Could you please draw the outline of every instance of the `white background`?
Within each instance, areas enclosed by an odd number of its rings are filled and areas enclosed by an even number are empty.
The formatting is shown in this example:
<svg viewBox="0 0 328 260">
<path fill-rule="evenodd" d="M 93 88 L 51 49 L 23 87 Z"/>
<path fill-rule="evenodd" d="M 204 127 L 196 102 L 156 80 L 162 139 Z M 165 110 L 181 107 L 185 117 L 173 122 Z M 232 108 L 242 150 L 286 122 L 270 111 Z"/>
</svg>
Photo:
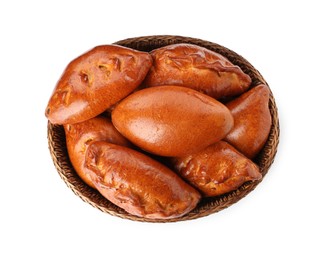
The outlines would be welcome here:
<svg viewBox="0 0 328 260">
<path fill-rule="evenodd" d="M 1 169 L 0 208 L 0 259 L 225 259 L 328 259 L 327 238 L 328 229 L 327 196 L 328 171 L 327 166 L 327 80 L 328 72 L 327 9 L 324 1 L 185 1 L 113 1 L 16 1 L 0 2 L 0 106 L 1 120 L 0 165 Z M 275 162 L 263 182 L 247 197 L 225 210 L 207 217 L 191 221 L 168 224 L 139 223 L 110 216 L 92 207 L 74 195 L 60 178 L 53 165 L 47 146 L 45 108 L 53 88 L 68 62 L 85 51 L 97 45 L 111 43 L 128 37 L 162 34 L 189 36 L 215 42 L 227 47 L 242 55 L 258 69 L 270 85 L 278 105 L 281 128 L 281 139 Z"/>
</svg>

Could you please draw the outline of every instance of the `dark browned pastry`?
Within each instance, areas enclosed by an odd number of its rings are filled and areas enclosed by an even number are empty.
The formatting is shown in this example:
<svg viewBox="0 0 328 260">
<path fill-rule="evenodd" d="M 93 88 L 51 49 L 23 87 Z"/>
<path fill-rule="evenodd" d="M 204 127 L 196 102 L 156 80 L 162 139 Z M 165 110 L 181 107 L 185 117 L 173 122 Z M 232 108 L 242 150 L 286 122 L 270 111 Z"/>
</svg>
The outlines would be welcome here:
<svg viewBox="0 0 328 260">
<path fill-rule="evenodd" d="M 52 124 L 72 124 L 84 121 L 94 117 L 102 113 L 109 107 L 117 102 L 126 96 L 139 86 L 145 77 L 152 63 L 152 59 L 149 53 L 142 52 L 120 46 L 112 45 L 98 46 L 89 51 L 72 61 L 67 67 L 56 86 L 46 109 L 46 115 Z"/>
<path fill-rule="evenodd" d="M 183 157 L 172 159 L 175 168 L 178 173 L 192 185 L 202 192 L 203 195 L 207 197 L 221 195 L 234 190 L 238 189 L 241 185 L 247 181 L 258 180 L 262 178 L 262 176 L 257 166 L 249 159 L 244 156 L 229 144 L 223 141 L 220 141 L 210 146 L 199 152 Z"/>
<path fill-rule="evenodd" d="M 234 100 L 233 100 L 226 104 L 232 113 L 234 118 L 234 127 L 224 139 L 249 158 L 254 158 L 265 144 L 269 134 L 271 126 L 271 117 L 268 103 L 270 93 L 269 88 L 265 85 L 262 84 L 256 87 L 255 87 Z"/>
<path fill-rule="evenodd" d="M 220 102 L 206 95 L 192 89 L 176 86 L 161 86 L 154 88 L 146 88 L 130 95 L 119 103 L 114 109 L 112 113 L 112 122 L 119 132 L 132 142 L 142 149 L 151 153 L 163 156 L 181 156 L 201 150 L 207 146 L 220 140 L 233 128 L 233 119 L 229 110 Z"/>
<path fill-rule="evenodd" d="M 91 171 L 90 175 L 94 184 L 101 194 L 113 203 L 127 211 L 129 213 L 141 217 L 156 219 L 166 219 L 178 217 L 183 215 L 195 208 L 200 199 L 200 194 L 193 188 L 184 182 L 179 176 L 163 165 L 147 156 L 134 150 L 124 147 L 103 142 L 92 142 L 87 149 L 85 166 Z"/>
<path fill-rule="evenodd" d="M 149 87 L 164 85 L 177 85 L 192 88 L 208 95 L 216 99 L 238 95 L 246 91 L 251 84 L 251 78 L 241 70 L 238 66 L 234 65 L 222 55 L 199 46 L 190 44 L 173 44 L 150 51 L 154 62 L 144 82 L 145 85 Z"/>
<path fill-rule="evenodd" d="M 116 144 L 124 146 L 131 146 L 131 143 L 120 134 L 115 128 L 109 119 L 101 117 L 96 117 L 80 123 L 74 124 L 68 124 L 64 126 L 66 137 L 67 148 L 71 163 L 82 180 L 90 186 L 95 188 L 91 180 L 87 170 L 84 166 L 85 158 L 85 153 L 89 143 L 93 141 L 105 141 Z"/>
</svg>

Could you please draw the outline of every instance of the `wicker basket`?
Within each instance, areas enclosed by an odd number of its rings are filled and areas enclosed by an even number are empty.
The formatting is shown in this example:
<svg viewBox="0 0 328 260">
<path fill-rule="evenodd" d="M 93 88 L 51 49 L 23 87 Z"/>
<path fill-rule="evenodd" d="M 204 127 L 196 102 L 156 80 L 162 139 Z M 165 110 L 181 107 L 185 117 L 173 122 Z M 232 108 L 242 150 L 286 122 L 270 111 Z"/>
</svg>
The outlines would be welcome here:
<svg viewBox="0 0 328 260">
<path fill-rule="evenodd" d="M 219 211 L 237 202 L 244 197 L 258 185 L 260 181 L 246 183 L 237 190 L 221 196 L 203 199 L 201 201 L 195 209 L 186 215 L 179 218 L 167 220 L 156 220 L 137 217 L 130 214 L 110 202 L 106 199 L 97 191 L 85 184 L 76 173 L 70 162 L 67 151 L 64 130 L 62 126 L 58 125 L 54 125 L 48 122 L 48 142 L 51 155 L 55 166 L 60 176 L 71 190 L 84 201 L 88 203 L 102 211 L 119 217 L 137 221 L 154 222 L 171 222 L 194 219 L 205 216 Z M 144 51 L 149 51 L 164 46 L 176 43 L 189 43 L 201 46 L 221 54 L 226 57 L 233 63 L 237 65 L 252 78 L 252 87 L 260 83 L 268 84 L 261 75 L 249 62 L 239 55 L 232 51 L 224 47 L 214 43 L 198 39 L 187 37 L 163 35 L 164 36 L 149 36 L 126 39 L 115 43 L 116 44 Z M 271 92 L 269 102 L 269 106 L 272 118 L 272 125 L 269 137 L 264 147 L 254 161 L 259 165 L 263 178 L 274 160 L 279 140 L 279 123 L 276 104 L 273 96 Z"/>
</svg>

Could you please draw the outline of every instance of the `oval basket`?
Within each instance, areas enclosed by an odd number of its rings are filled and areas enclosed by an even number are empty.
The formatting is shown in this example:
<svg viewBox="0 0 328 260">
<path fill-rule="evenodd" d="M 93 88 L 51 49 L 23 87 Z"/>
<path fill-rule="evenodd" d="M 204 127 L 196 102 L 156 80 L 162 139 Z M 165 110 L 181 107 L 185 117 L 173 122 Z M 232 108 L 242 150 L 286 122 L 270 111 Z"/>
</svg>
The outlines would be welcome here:
<svg viewBox="0 0 328 260">
<path fill-rule="evenodd" d="M 67 151 L 64 129 L 61 125 L 54 125 L 48 122 L 47 132 L 49 148 L 54 164 L 60 176 L 69 188 L 84 201 L 104 212 L 115 216 L 136 221 L 153 222 L 172 222 L 195 219 L 206 216 L 224 209 L 237 202 L 244 197 L 258 185 L 261 181 L 249 182 L 245 183 L 238 189 L 232 192 L 216 197 L 202 199 L 196 208 L 188 214 L 178 218 L 166 220 L 147 219 L 131 215 L 104 198 L 101 194 L 84 183 L 76 173 L 70 162 Z M 229 59 L 232 63 L 237 65 L 252 78 L 252 87 L 262 83 L 268 84 L 257 70 L 245 59 L 236 53 L 218 44 L 194 38 L 178 36 L 160 35 L 162 36 L 150 36 L 131 38 L 119 41 L 114 44 L 116 44 L 143 51 L 149 51 L 164 46 L 177 43 L 189 43 L 198 45 L 204 47 L 220 54 Z M 270 92 L 269 106 L 272 118 L 272 125 L 268 139 L 264 147 L 254 160 L 259 166 L 263 177 L 267 174 L 268 170 L 273 162 L 276 153 L 279 140 L 279 121 L 275 101 L 271 91 Z"/>
</svg>

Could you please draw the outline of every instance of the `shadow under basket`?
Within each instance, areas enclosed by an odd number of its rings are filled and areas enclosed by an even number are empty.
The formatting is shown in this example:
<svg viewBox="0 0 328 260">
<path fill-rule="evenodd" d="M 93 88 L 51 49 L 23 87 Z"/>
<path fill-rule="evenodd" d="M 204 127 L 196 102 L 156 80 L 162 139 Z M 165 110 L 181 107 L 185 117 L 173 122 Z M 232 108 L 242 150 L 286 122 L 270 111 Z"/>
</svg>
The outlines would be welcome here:
<svg viewBox="0 0 328 260">
<path fill-rule="evenodd" d="M 261 181 L 249 182 L 245 183 L 238 189 L 234 191 L 220 196 L 209 198 L 203 198 L 194 210 L 179 218 L 164 220 L 148 219 L 135 216 L 130 214 L 113 204 L 105 198 L 96 190 L 91 188 L 82 181 L 73 168 L 67 152 L 64 128 L 60 125 L 55 125 L 48 122 L 48 142 L 51 155 L 55 166 L 60 176 L 71 190 L 84 201 L 96 208 L 111 215 L 131 220 L 149 222 L 172 222 L 195 219 L 220 211 L 239 201 L 255 188 Z M 164 46 L 177 43 L 188 43 L 198 45 L 207 48 L 224 56 L 230 60 L 233 64 L 237 65 L 252 78 L 252 83 L 251 88 L 261 83 L 267 84 L 261 75 L 249 62 L 239 55 L 228 49 L 215 43 L 189 37 L 162 35 L 160 36 L 149 36 L 125 39 L 117 42 L 115 44 L 132 48 L 137 50 L 148 51 Z M 279 140 L 279 122 L 276 105 L 273 95 L 270 90 L 269 107 L 272 119 L 272 123 L 270 133 L 267 141 L 264 147 L 254 160 L 259 167 L 263 177 L 265 176 L 274 160 Z"/>
</svg>

